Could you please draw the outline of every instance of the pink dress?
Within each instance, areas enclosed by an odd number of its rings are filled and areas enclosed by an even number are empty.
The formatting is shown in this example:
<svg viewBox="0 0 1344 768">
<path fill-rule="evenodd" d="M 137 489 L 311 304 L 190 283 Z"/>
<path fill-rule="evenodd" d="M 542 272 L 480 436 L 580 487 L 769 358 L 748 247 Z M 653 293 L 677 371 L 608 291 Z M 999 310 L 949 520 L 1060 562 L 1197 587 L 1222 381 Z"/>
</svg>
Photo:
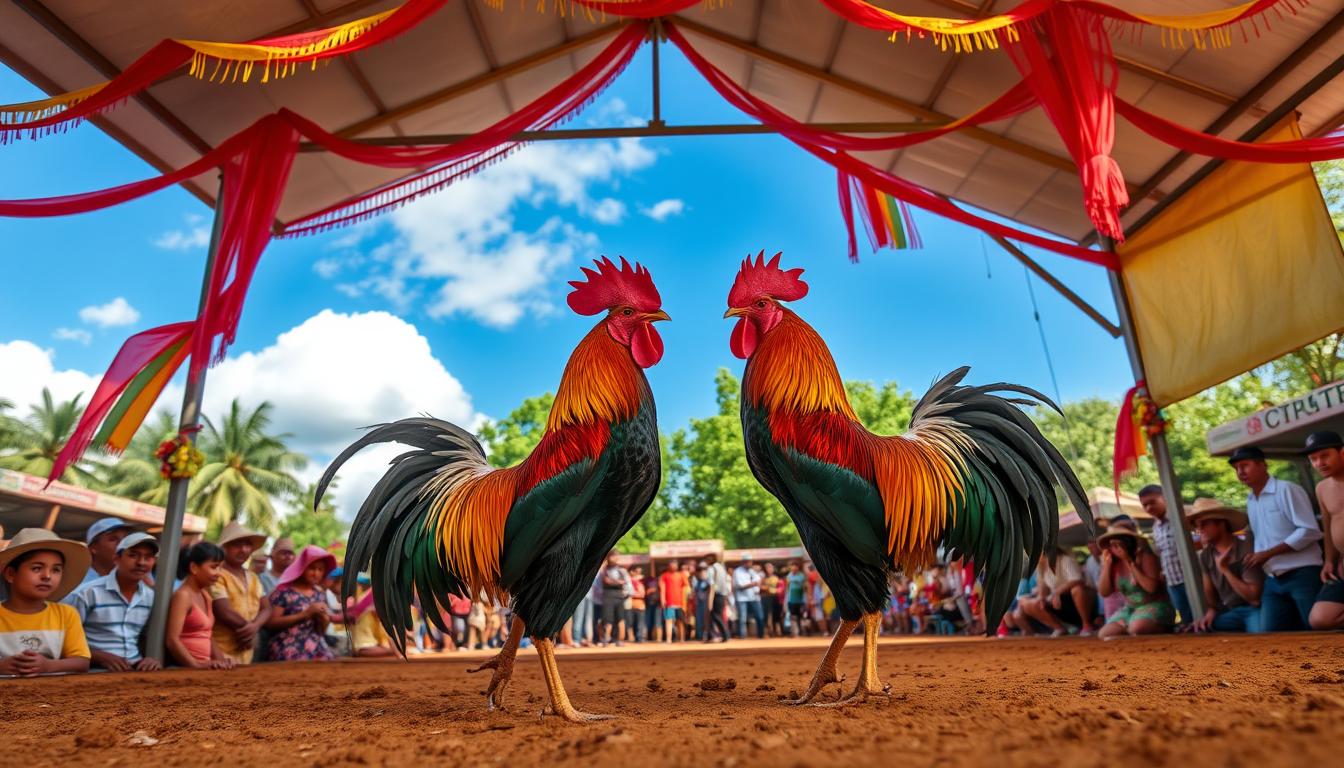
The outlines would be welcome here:
<svg viewBox="0 0 1344 768">
<path fill-rule="evenodd" d="M 181 641 L 193 658 L 200 662 L 209 663 L 211 659 L 211 648 L 212 632 L 214 624 L 213 607 L 207 596 L 204 612 L 193 603 L 184 619 L 180 637 Z"/>
</svg>

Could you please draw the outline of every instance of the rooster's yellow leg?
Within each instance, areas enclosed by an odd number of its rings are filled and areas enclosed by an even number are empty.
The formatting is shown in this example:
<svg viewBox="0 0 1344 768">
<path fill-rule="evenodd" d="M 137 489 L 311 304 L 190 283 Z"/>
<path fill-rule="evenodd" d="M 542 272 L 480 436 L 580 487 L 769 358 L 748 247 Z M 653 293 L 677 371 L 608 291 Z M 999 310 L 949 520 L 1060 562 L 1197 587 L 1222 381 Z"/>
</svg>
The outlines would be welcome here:
<svg viewBox="0 0 1344 768">
<path fill-rule="evenodd" d="M 854 621 L 843 621 L 836 631 L 831 644 L 819 665 L 805 693 L 797 699 L 786 700 L 786 704 L 797 705 L 808 704 L 822 689 L 826 685 L 840 681 L 836 671 L 838 657 L 845 644 L 858 622 Z"/>
<path fill-rule="evenodd" d="M 532 638 L 540 657 L 543 673 L 549 694 L 550 702 L 548 709 L 543 714 L 553 714 L 571 722 L 578 723 L 612 719 L 612 715 L 591 714 L 578 711 L 573 707 L 563 686 L 555 659 L 553 641 L 549 638 Z"/>
<path fill-rule="evenodd" d="M 844 702 L 856 702 L 865 700 L 868 696 L 889 696 L 890 685 L 883 685 L 878 678 L 876 659 L 881 617 L 880 613 L 865 614 L 861 619 L 864 625 L 864 641 L 862 665 L 857 684 L 853 691 L 844 698 Z"/>
<path fill-rule="evenodd" d="M 523 621 L 516 615 L 512 620 L 509 633 L 505 643 L 496 656 L 468 671 L 473 673 L 488 669 L 494 670 L 486 693 L 488 710 L 492 711 L 503 708 L 504 695 L 512 675 L 516 653 L 525 630 Z"/>
</svg>

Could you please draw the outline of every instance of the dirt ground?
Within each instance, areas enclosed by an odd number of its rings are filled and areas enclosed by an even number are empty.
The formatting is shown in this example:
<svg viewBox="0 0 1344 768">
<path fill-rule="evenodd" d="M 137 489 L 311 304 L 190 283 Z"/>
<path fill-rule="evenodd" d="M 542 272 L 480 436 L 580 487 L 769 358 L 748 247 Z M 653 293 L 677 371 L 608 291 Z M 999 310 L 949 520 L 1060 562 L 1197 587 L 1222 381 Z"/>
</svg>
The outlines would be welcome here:
<svg viewBox="0 0 1344 768">
<path fill-rule="evenodd" d="M 1065 766 L 1177 764 L 1238 766 L 1327 765 L 1337 760 L 1344 723 L 1344 635 L 1305 634 L 1249 637 L 1023 640 L 883 641 L 879 672 L 891 685 L 891 699 L 833 709 L 785 707 L 777 698 L 803 688 L 823 647 L 818 641 L 775 641 L 673 651 L 569 651 L 559 656 L 562 673 L 578 708 L 620 715 L 618 720 L 579 726 L 538 718 L 545 692 L 533 650 L 521 651 L 506 712 L 487 713 L 481 695 L 487 680 L 465 672 L 482 654 L 446 655 L 412 661 L 266 665 L 233 672 L 184 672 L 0 681 L 0 739 L 9 765 L 453 765 L 457 766 L 574 764 L 639 766 L 799 766 L 847 764 Z M 841 662 L 851 679 L 857 674 L 859 642 L 853 639 Z M 708 678 L 732 679 L 730 690 L 704 690 Z"/>
</svg>

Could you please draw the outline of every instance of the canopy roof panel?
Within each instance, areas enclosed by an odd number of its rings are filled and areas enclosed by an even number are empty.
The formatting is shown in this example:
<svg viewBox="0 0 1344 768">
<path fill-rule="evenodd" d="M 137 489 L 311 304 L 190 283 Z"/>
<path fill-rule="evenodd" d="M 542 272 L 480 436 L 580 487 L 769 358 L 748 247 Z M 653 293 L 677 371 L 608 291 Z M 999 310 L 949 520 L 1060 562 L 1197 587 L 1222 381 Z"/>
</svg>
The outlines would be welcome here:
<svg viewBox="0 0 1344 768">
<path fill-rule="evenodd" d="M 531 3 L 497 10 L 481 0 L 451 2 L 417 28 L 389 42 L 271 83 L 212 84 L 181 74 L 152 86 L 144 96 L 95 120 L 115 138 L 159 169 L 182 167 L 266 113 L 286 106 L 332 131 L 359 137 L 411 137 L 475 132 L 495 122 L 575 72 L 607 42 L 622 20 L 536 11 Z M 890 42 L 885 34 L 846 22 L 814 0 L 738 0 L 723 7 L 695 7 L 677 16 L 681 29 L 714 64 L 786 114 L 808 122 L 943 122 L 982 107 L 1017 81 L 1018 75 L 1001 50 L 954 55 L 924 40 Z M 392 0 L 213 0 L 129 8 L 117 0 L 15 0 L 0 6 L 0 59 L 50 94 L 110 79 L 162 38 L 246 40 L 327 27 L 397 6 Z M 1141 40 L 1121 29 L 1111 36 L 1120 67 L 1120 96 L 1183 125 L 1237 139 L 1344 54 L 1344 0 L 1315 0 L 1295 15 L 1271 16 L 1272 30 L 1223 50 L 1165 48 L 1153 29 Z M 1091 233 L 1076 170 L 1054 128 L 1040 110 L 896 152 L 870 154 L 863 158 L 939 193 L 1072 240 L 1085 241 Z M 1119 120 L 1114 154 L 1129 181 L 1132 203 L 1122 220 L 1130 227 L 1207 163 L 1205 158 L 1187 158 Z M 285 223 L 394 180 L 406 172 L 357 165 L 318 153 L 299 155 L 278 217 Z M 1344 78 L 1323 83 L 1298 105 L 1304 135 L 1334 131 L 1344 120 Z M 1013 0 L 883 0 L 877 4 L 908 14 L 971 18 L 1014 7 Z M 1183 14 L 1236 5 L 1228 0 L 1136 0 L 1123 5 L 1130 10 Z M 207 203 L 213 196 L 216 179 L 202 176 L 188 186 Z"/>
</svg>

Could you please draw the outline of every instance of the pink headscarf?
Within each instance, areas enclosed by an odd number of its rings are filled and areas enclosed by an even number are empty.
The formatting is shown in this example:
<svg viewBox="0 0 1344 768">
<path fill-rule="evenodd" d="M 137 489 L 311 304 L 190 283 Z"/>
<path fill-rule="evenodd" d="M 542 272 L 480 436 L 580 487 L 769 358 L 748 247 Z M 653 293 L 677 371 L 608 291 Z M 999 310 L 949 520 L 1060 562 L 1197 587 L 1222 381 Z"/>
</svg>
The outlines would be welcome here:
<svg viewBox="0 0 1344 768">
<path fill-rule="evenodd" d="M 293 563 L 282 574 L 276 585 L 275 590 L 283 588 L 300 579 L 309 565 L 316 561 L 326 561 L 328 574 L 337 567 L 337 562 L 335 557 L 322 548 L 315 545 L 306 545 Z"/>
</svg>

